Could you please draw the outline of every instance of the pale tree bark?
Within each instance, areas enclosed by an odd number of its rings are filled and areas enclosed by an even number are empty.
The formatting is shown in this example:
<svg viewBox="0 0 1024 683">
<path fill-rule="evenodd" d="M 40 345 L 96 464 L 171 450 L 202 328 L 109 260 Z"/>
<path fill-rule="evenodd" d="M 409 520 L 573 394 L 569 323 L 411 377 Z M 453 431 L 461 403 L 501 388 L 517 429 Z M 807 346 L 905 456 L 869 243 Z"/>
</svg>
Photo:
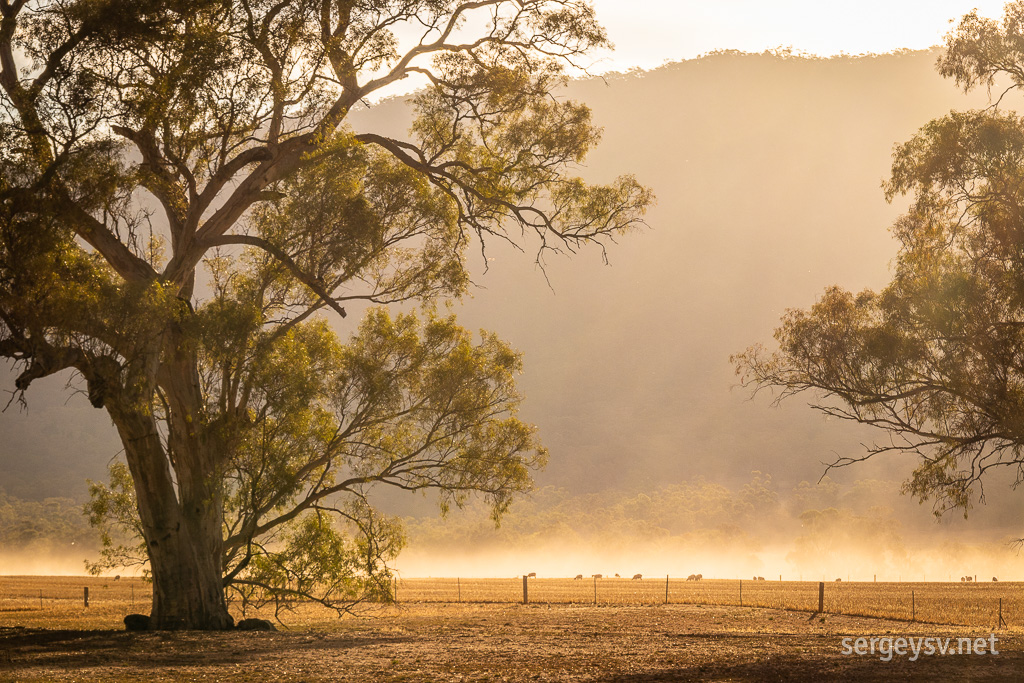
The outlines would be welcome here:
<svg viewBox="0 0 1024 683">
<path fill-rule="evenodd" d="M 125 372 L 124 387 L 111 387 L 102 400 L 121 438 L 135 486 L 136 499 L 152 573 L 153 589 L 151 628 L 164 629 L 193 628 L 215 630 L 230 628 L 234 623 L 227 610 L 223 587 L 223 502 L 220 460 L 214 445 L 205 438 L 197 369 L 198 361 L 194 354 L 188 354 L 172 333 L 168 341 L 174 358 L 172 363 L 146 363 L 153 372 Z M 162 439 L 155 410 L 165 410 L 170 432 Z M 157 407 L 148 398 L 158 393 L 167 397 L 165 406 Z M 145 356 L 159 358 L 159 345 Z"/>
</svg>

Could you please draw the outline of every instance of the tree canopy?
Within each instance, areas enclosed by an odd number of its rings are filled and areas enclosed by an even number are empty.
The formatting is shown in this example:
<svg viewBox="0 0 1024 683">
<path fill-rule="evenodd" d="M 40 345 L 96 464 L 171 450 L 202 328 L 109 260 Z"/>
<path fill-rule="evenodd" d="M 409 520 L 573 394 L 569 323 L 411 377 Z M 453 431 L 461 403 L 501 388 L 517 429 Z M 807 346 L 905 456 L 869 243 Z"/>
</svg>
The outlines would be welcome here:
<svg viewBox="0 0 1024 683">
<path fill-rule="evenodd" d="M 395 527 L 366 503 L 374 484 L 441 491 L 443 505 L 462 503 L 470 492 L 484 492 L 497 516 L 545 458 L 532 427 L 517 420 L 514 378 L 522 361 L 505 343 L 485 332 L 479 342 L 434 306 L 468 290 L 467 249 L 495 237 L 543 252 L 603 244 L 640 223 L 652 194 L 627 175 L 605 186 L 590 186 L 572 173 L 600 136 L 585 106 L 555 96 L 569 69 L 608 40 L 588 4 L 579 0 L 143 0 L 0 0 L 0 355 L 20 363 L 15 388 L 23 392 L 37 379 L 69 369 L 82 376 L 91 404 L 107 411 L 123 442 L 126 466 L 114 470 L 110 485 L 94 485 L 93 521 L 138 532 L 154 579 L 153 627 L 226 628 L 225 587 L 318 598 L 337 606 L 387 595 L 388 561 L 402 544 Z M 413 98 L 416 119 L 407 139 L 353 130 L 346 122 L 352 109 L 408 76 L 427 83 Z M 419 303 L 422 312 L 395 316 L 373 309 L 347 343 L 335 337 L 325 313 L 337 320 L 351 303 Z M 108 536 L 110 562 L 131 556 Z M 348 541 L 332 520 L 345 519 L 356 540 Z"/>
<path fill-rule="evenodd" d="M 885 196 L 912 195 L 913 203 L 892 229 L 900 244 L 891 283 L 880 292 L 853 293 L 832 286 L 810 310 L 788 310 L 775 334 L 779 347 L 773 352 L 756 345 L 732 359 L 746 386 L 779 389 L 781 398 L 811 390 L 821 398 L 813 406 L 828 415 L 884 429 L 890 438 L 869 448 L 864 457 L 840 459 L 835 465 L 846 465 L 888 451 L 911 452 L 919 461 L 904 489 L 923 500 L 934 499 L 936 514 L 953 509 L 968 510 L 984 493 L 985 476 L 995 469 L 1011 469 L 1018 483 L 1024 480 L 1024 191 L 1024 118 L 998 105 L 1024 86 L 1024 2 L 1012 2 L 1002 23 L 968 14 L 947 37 L 947 49 L 938 62 L 939 71 L 967 90 L 983 85 L 998 89 L 995 104 L 982 111 L 953 112 L 924 126 L 912 139 L 896 148 Z"/>
</svg>

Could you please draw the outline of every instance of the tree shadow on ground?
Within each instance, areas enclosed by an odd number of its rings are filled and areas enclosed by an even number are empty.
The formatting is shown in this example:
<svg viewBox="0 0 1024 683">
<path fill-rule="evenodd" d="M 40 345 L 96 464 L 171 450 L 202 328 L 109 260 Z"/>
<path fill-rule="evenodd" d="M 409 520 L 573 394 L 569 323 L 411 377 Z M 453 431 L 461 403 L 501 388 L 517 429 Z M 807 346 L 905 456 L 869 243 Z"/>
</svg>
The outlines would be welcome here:
<svg viewBox="0 0 1024 683">
<path fill-rule="evenodd" d="M 974 681 L 1021 681 L 1024 674 L 1024 652 L 1006 652 L 995 656 L 958 655 L 921 657 L 915 661 L 897 657 L 887 663 L 876 657 L 859 657 L 843 656 L 821 657 L 795 655 L 773 656 L 767 659 L 755 661 L 711 663 L 636 674 L 615 674 L 594 679 L 594 683 L 660 683 L 694 681 L 743 681 L 760 682 L 852 680 L 871 683 L 889 683 L 894 680 L 930 682 L 941 680 Z"/>
<path fill-rule="evenodd" d="M 104 630 L 17 629 L 0 629 L 0 672 L 9 673 L 28 668 L 84 669 L 109 665 L 128 666 L 139 669 L 154 669 L 186 663 L 202 667 L 251 662 L 265 654 L 281 655 L 288 652 L 336 651 L 409 642 L 412 638 L 405 636 L 381 636 L 356 632 L 342 633 L 235 631 L 214 632 L 184 631 L 157 631 L 135 632 Z"/>
</svg>

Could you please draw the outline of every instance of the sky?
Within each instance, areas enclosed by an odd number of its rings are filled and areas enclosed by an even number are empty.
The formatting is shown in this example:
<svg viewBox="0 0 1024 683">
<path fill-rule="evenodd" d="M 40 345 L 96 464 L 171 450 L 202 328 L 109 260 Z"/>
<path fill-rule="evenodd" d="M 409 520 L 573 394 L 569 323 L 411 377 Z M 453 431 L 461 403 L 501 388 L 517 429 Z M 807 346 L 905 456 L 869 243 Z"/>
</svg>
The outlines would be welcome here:
<svg viewBox="0 0 1024 683">
<path fill-rule="evenodd" d="M 982 17 L 1002 18 L 1005 0 L 858 0 L 854 2 L 834 0 L 590 0 L 615 49 L 592 51 L 592 63 L 580 62 L 592 74 L 654 69 L 666 63 L 692 59 L 716 50 L 736 50 L 753 54 L 780 48 L 820 56 L 881 54 L 902 49 L 919 50 L 942 44 L 944 37 L 964 15 L 976 9 Z M 426 85 L 426 79 L 414 75 L 377 91 L 369 100 L 377 102 L 392 96 L 408 94 Z M 397 30 L 403 46 L 419 40 L 421 32 Z M 480 10 L 479 18 L 466 24 L 470 32 L 487 19 L 486 10 Z M 569 76 L 581 75 L 570 68 Z"/>
<path fill-rule="evenodd" d="M 689 59 L 717 49 L 733 49 L 748 52 L 784 47 L 821 56 L 888 52 L 901 48 L 924 49 L 941 43 L 944 35 L 952 28 L 951 22 L 976 8 L 981 16 L 1000 18 L 1003 13 L 1004 0 L 860 0 L 856 2 L 824 0 L 591 0 L 617 49 L 612 54 L 604 55 L 594 71 L 623 71 L 637 67 L 650 70 L 668 61 Z"/>
</svg>

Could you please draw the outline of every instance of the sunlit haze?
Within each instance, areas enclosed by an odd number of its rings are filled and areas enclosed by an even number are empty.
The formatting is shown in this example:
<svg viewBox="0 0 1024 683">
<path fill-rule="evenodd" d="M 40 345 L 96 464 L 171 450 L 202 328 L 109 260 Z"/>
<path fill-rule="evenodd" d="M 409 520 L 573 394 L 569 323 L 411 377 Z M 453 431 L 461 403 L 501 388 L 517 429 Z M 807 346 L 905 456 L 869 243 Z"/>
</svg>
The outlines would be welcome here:
<svg viewBox="0 0 1024 683">
<path fill-rule="evenodd" d="M 879 185 L 890 173 L 894 146 L 949 110 L 984 109 L 990 102 L 984 88 L 967 93 L 936 73 L 937 46 L 965 13 L 1001 18 L 1004 0 L 863 0 L 857 3 L 815 0 L 591 0 L 617 50 L 593 55 L 590 74 L 624 74 L 574 78 L 558 96 L 586 103 L 604 137 L 574 173 L 600 184 L 627 172 L 652 189 L 658 202 L 645 217 L 647 225 L 608 245 L 606 264 L 599 249 L 582 249 L 570 259 L 550 254 L 542 274 L 526 237 L 524 254 L 496 239 L 467 251 L 474 287 L 451 310 L 468 330 L 490 330 L 523 354 L 524 373 L 515 380 L 525 398 L 518 417 L 535 427 L 551 455 L 546 468 L 533 473 L 536 491 L 516 497 L 496 530 L 488 508 L 477 498 L 441 518 L 436 499 L 381 486 L 370 501 L 383 512 L 403 519 L 409 543 L 395 564 L 402 577 L 481 577 L 606 575 L 741 578 L 948 581 L 966 575 L 1024 580 L 1024 556 L 1007 541 L 1021 537 L 1022 490 L 1011 490 L 1012 471 L 987 478 L 985 503 L 935 519 L 931 505 L 900 493 L 917 460 L 897 453 L 826 473 L 827 463 L 860 458 L 880 434 L 839 420 L 827 421 L 798 397 L 773 407 L 770 396 L 742 390 L 728 357 L 758 343 L 772 345 L 772 332 L 787 308 L 807 308 L 831 285 L 855 292 L 886 287 L 898 246 L 890 229 L 907 207 L 906 197 L 888 203 Z M 81 574 L 84 559 L 98 556 L 98 539 L 81 514 L 89 480 L 106 481 L 108 463 L 124 460 L 121 442 L 106 413 L 95 410 L 66 373 L 34 382 L 25 400 L 0 415 L 0 523 L 7 513 L 8 547 L 0 546 L 0 574 Z M 374 98 L 348 118 L 354 129 L 405 139 L 413 114 L 406 97 Z M 347 317 L 326 316 L 343 340 L 353 333 L 363 312 L 353 300 Z M 422 86 L 408 78 L 387 93 L 394 95 Z M 10 392 L 16 375 L 9 364 L 2 390 Z M 1012 93 L 1005 106 L 1024 103 Z"/>
<path fill-rule="evenodd" d="M 649 69 L 670 61 L 692 58 L 711 51 L 726 49 L 755 52 L 782 47 L 823 56 L 842 54 L 884 53 L 903 48 L 922 49 L 940 44 L 951 27 L 950 20 L 958 19 L 976 7 L 981 16 L 1001 17 L 1004 0 L 864 0 L 856 3 L 814 0 L 790 0 L 767 2 L 760 0 L 594 0 L 594 6 L 617 49 L 597 65 L 595 71 L 623 71 L 635 67 Z"/>
<path fill-rule="evenodd" d="M 879 54 L 905 49 L 924 49 L 941 44 L 945 35 L 962 16 L 976 9 L 981 16 L 1001 18 L 1004 0 L 937 0 L 929 3 L 918 0 L 867 0 L 856 3 L 822 2 L 815 0 L 789 0 L 769 2 L 758 0 L 632 0 L 593 0 L 593 5 L 615 48 L 596 51 L 580 65 L 593 74 L 655 68 L 669 62 L 694 58 L 714 51 L 731 50 L 756 53 L 779 49 L 819 56 Z M 425 80 L 414 76 L 386 87 L 368 98 L 372 101 L 411 92 L 427 84 Z M 420 32 L 397 30 L 403 45 L 420 39 Z M 467 26 L 479 26 L 487 15 L 474 16 Z"/>
</svg>

